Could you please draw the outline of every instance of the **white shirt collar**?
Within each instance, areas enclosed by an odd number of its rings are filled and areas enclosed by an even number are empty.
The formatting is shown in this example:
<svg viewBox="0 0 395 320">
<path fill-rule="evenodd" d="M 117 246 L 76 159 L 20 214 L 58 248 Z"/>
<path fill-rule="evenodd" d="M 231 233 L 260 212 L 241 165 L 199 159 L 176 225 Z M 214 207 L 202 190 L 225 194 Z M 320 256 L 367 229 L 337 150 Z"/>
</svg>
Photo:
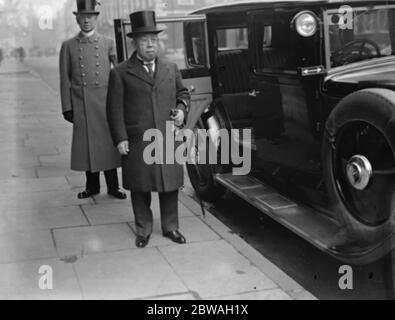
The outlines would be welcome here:
<svg viewBox="0 0 395 320">
<path fill-rule="evenodd" d="M 87 33 L 81 30 L 81 33 L 83 36 L 88 38 L 94 35 L 95 33 L 95 29 Z"/>
<path fill-rule="evenodd" d="M 155 67 L 156 61 L 156 59 L 155 59 L 151 61 L 146 61 L 139 56 L 139 54 L 137 54 L 137 58 L 145 64 L 153 64 Z"/>
<path fill-rule="evenodd" d="M 146 71 L 149 72 L 149 70 L 147 64 L 152 64 L 152 69 L 154 73 L 156 70 L 156 59 L 153 60 L 149 62 L 145 61 L 137 54 L 137 59 L 141 61 L 142 63 L 143 61 L 143 66 Z"/>
</svg>

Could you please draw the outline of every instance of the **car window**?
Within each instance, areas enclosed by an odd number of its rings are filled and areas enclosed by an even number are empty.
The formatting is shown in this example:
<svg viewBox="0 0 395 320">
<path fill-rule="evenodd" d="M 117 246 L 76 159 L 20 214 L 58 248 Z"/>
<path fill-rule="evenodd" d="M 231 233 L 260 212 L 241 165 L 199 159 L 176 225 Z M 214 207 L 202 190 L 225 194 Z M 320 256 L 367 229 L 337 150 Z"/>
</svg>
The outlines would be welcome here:
<svg viewBox="0 0 395 320">
<path fill-rule="evenodd" d="M 187 63 L 189 68 L 198 68 L 207 67 L 206 49 L 205 34 L 205 26 L 203 22 L 187 22 L 184 27 L 185 40 L 185 44 L 187 59 Z"/>
<path fill-rule="evenodd" d="M 395 54 L 395 9 L 379 7 L 373 9 L 361 8 L 354 8 L 350 14 L 350 20 L 339 19 L 339 15 L 336 11 L 328 12 L 328 20 L 329 50 L 330 54 L 329 61 L 331 67 L 335 67 L 351 63 Z"/>
<path fill-rule="evenodd" d="M 217 37 L 218 49 L 220 51 L 225 51 L 239 49 L 248 49 L 248 28 L 228 28 L 226 29 L 218 29 L 216 33 Z"/>
</svg>

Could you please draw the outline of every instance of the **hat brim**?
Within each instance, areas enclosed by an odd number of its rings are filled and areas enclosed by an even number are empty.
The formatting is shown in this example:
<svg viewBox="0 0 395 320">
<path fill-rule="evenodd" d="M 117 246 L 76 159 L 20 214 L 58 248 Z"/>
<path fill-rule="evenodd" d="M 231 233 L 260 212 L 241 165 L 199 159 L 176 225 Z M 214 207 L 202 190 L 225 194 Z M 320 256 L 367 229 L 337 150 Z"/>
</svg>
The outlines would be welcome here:
<svg viewBox="0 0 395 320">
<path fill-rule="evenodd" d="M 73 13 L 74 15 L 81 14 L 94 14 L 98 15 L 101 13 L 98 11 L 76 11 L 78 12 L 74 11 Z"/>
<path fill-rule="evenodd" d="M 143 34 L 157 34 L 167 29 L 163 28 L 164 29 L 155 28 L 157 29 L 144 30 L 127 33 L 127 37 L 132 38 L 136 35 Z"/>
</svg>

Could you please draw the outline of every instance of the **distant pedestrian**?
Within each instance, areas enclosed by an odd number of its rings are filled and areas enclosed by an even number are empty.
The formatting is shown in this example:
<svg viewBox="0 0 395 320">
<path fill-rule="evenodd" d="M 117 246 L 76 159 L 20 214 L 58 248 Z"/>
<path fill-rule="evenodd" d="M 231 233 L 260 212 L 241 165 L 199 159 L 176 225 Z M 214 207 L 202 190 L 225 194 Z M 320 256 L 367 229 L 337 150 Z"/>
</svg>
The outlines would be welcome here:
<svg viewBox="0 0 395 320">
<path fill-rule="evenodd" d="M 71 155 L 71 169 L 77 171 L 86 171 L 86 190 L 78 194 L 78 198 L 82 199 L 87 198 L 100 192 L 100 172 L 103 171 L 106 179 L 108 194 L 120 199 L 126 199 L 126 194 L 120 191 L 118 182 L 117 169 L 121 164 L 121 157 L 113 144 L 109 130 L 106 113 L 106 100 L 109 74 L 111 69 L 111 64 L 115 64 L 116 58 L 113 41 L 97 33 L 96 28 L 99 12 L 95 10 L 97 2 L 93 0 L 77 0 L 78 11 L 74 12 L 81 31 L 78 35 L 66 41 L 62 45 L 60 55 L 60 78 L 62 109 L 64 118 L 73 124 L 73 135 Z"/>
<path fill-rule="evenodd" d="M 26 55 L 25 50 L 23 47 L 19 47 L 18 49 L 19 55 L 19 59 L 22 63 L 23 62 Z"/>
</svg>

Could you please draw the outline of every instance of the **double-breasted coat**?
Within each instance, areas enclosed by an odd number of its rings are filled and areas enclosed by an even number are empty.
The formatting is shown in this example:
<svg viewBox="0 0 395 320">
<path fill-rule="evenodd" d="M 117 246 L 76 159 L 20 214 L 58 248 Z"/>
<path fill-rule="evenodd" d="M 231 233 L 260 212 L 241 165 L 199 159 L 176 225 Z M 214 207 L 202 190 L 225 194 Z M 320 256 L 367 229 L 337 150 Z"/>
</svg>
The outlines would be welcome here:
<svg viewBox="0 0 395 320">
<path fill-rule="evenodd" d="M 183 86 L 181 74 L 176 64 L 162 59 L 157 59 L 154 79 L 150 76 L 134 53 L 129 60 L 122 63 L 113 69 L 110 74 L 109 88 L 107 104 L 107 117 L 115 146 L 124 141 L 129 141 L 130 154 L 122 157 L 123 188 L 136 192 L 170 192 L 178 189 L 184 184 L 183 167 L 175 161 L 174 164 L 163 163 L 147 164 L 143 158 L 144 149 L 152 143 L 143 140 L 144 131 L 151 129 L 157 129 L 162 134 L 164 143 L 162 152 L 166 155 L 166 121 L 170 121 L 170 110 L 176 108 L 183 110 L 186 117 L 190 98 L 188 90 Z"/>
<path fill-rule="evenodd" d="M 111 60 L 115 61 L 115 51 L 113 41 L 95 32 L 91 37 L 84 37 L 80 34 L 64 42 L 61 48 L 59 62 L 62 111 L 73 111 L 73 132 L 71 156 L 71 169 L 77 171 L 87 171 L 94 172 L 110 170 L 121 166 L 121 157 L 118 151 L 114 146 L 111 137 L 106 116 L 106 103 L 109 75 L 111 68 Z"/>
</svg>

